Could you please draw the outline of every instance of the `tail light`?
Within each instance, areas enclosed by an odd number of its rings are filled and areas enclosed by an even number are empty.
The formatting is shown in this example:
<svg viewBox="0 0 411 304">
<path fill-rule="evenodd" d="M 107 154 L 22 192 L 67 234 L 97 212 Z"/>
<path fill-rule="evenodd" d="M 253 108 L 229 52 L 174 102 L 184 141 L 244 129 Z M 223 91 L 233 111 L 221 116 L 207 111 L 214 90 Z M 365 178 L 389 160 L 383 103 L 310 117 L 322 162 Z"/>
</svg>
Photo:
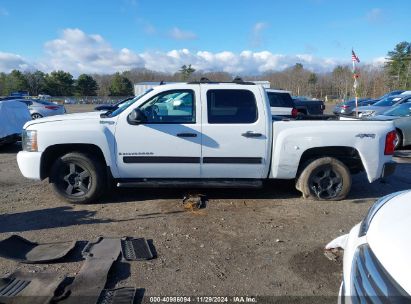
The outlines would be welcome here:
<svg viewBox="0 0 411 304">
<path fill-rule="evenodd" d="M 384 153 L 386 155 L 393 155 L 395 149 L 397 137 L 396 135 L 396 131 L 392 131 L 388 133 L 387 133 L 386 137 Z"/>
<path fill-rule="evenodd" d="M 298 114 L 298 110 L 296 108 L 292 108 L 291 115 L 293 118 L 296 118 Z"/>
<path fill-rule="evenodd" d="M 347 105 L 342 105 L 341 108 L 343 109 L 347 109 L 350 107 Z"/>
<path fill-rule="evenodd" d="M 45 108 L 51 110 L 55 110 L 59 109 L 59 106 L 45 106 Z"/>
</svg>

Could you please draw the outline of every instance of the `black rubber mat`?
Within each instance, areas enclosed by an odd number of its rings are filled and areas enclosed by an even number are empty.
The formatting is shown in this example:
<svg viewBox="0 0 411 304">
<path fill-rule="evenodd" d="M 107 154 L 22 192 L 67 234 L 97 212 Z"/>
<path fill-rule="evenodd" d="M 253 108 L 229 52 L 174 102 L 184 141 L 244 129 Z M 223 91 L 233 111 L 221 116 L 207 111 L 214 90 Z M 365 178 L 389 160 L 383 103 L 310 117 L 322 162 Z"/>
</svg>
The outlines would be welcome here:
<svg viewBox="0 0 411 304">
<path fill-rule="evenodd" d="M 107 289 L 103 290 L 97 303 L 100 304 L 130 304 L 134 303 L 134 301 L 136 293 L 136 289 L 134 288 L 119 288 L 117 289 Z"/>
<path fill-rule="evenodd" d="M 67 286 L 64 293 L 65 298 L 61 303 L 71 303 L 75 304 L 86 303 L 97 303 L 98 300 L 105 286 L 109 270 L 114 262 L 119 258 L 121 251 L 121 244 L 120 239 L 104 238 L 99 238 L 96 242 L 88 244 L 83 251 L 83 255 L 86 259 L 78 274 L 74 279 L 71 285 Z"/>
<path fill-rule="evenodd" d="M 75 247 L 76 243 L 75 241 L 71 242 L 66 242 L 50 243 L 40 244 L 29 241 L 17 235 L 13 235 L 8 238 L 0 241 L 0 257 L 15 260 L 24 263 L 44 263 L 59 260 L 65 256 Z"/>
<path fill-rule="evenodd" d="M 28 303 L 38 304 L 49 303 L 53 297 L 56 290 L 65 278 L 65 276 L 60 276 L 55 273 L 26 273 L 18 271 L 8 276 L 10 277 L 0 279 L 0 303 L 11 304 L 17 303 L 30 304 Z"/>
<path fill-rule="evenodd" d="M 145 239 L 146 238 L 135 238 L 127 237 L 121 240 L 121 246 L 122 252 L 124 259 L 129 261 L 138 260 L 148 260 L 153 259 L 154 255 L 148 243 Z"/>
</svg>

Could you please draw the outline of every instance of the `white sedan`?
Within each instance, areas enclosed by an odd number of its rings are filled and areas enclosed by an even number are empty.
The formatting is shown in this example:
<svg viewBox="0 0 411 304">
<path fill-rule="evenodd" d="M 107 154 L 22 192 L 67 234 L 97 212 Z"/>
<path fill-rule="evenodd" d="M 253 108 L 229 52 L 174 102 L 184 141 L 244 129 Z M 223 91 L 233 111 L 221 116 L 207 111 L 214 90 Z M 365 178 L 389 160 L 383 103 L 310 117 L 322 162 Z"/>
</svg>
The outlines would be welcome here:
<svg viewBox="0 0 411 304">
<path fill-rule="evenodd" d="M 339 247 L 344 249 L 343 272 L 343 281 L 341 285 L 339 301 L 343 303 L 411 303 L 411 191 L 402 191 L 380 198 L 369 210 L 363 221 L 352 228 L 350 233 L 339 237 L 328 244 L 325 249 L 330 249 Z"/>
</svg>

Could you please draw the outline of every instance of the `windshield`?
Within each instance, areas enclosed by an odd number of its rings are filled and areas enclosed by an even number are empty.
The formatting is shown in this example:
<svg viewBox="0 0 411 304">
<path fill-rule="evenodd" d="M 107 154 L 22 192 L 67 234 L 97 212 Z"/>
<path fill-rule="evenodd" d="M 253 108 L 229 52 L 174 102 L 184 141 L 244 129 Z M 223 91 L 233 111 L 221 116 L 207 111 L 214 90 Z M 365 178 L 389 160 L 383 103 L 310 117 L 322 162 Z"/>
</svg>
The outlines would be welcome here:
<svg viewBox="0 0 411 304">
<path fill-rule="evenodd" d="M 383 115 L 390 116 L 400 116 L 404 117 L 411 116 L 411 103 L 406 103 L 397 106 L 389 110 L 384 112 Z"/>
<path fill-rule="evenodd" d="M 401 97 L 389 97 L 384 99 L 383 99 L 375 103 L 374 106 L 391 106 L 396 103 L 400 100 L 401 100 Z"/>
<path fill-rule="evenodd" d="M 153 90 L 154 89 L 148 89 L 143 93 L 123 103 L 116 109 L 113 112 L 109 111 L 106 113 L 104 114 L 108 117 L 114 117 L 120 114 L 121 113 L 133 104 L 142 97 Z"/>
</svg>

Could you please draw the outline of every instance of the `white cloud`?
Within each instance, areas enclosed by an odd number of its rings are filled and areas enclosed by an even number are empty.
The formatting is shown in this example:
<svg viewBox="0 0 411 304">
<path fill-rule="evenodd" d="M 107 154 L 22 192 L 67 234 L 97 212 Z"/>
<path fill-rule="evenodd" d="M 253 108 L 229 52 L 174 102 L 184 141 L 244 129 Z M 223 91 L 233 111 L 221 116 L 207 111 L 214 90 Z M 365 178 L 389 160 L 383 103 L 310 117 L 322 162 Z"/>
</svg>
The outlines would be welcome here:
<svg viewBox="0 0 411 304">
<path fill-rule="evenodd" d="M 31 67 L 27 60 L 22 57 L 22 56 L 10 53 L 0 52 L 0 72 L 9 72 L 14 69 L 24 70 L 28 70 Z"/>
<path fill-rule="evenodd" d="M 203 50 L 194 52 L 184 48 L 166 52 L 160 51 L 148 51 L 141 53 L 125 48 L 118 50 L 112 47 L 102 36 L 86 34 L 79 29 L 64 29 L 59 38 L 46 42 L 44 46 L 45 53 L 42 59 L 31 61 L 16 54 L 0 52 L 0 71 L 7 72 L 13 69 L 27 70 L 36 68 L 48 72 L 61 69 L 69 72 L 76 76 L 82 73 L 111 73 L 144 67 L 150 70 L 173 73 L 180 69 L 183 64 L 191 64 L 196 70 L 207 71 L 224 71 L 233 75 L 252 74 L 258 74 L 273 70 L 281 70 L 294 65 L 298 62 L 303 64 L 305 68 L 318 72 L 331 71 L 337 64 L 347 64 L 347 60 L 340 60 L 333 58 L 322 58 L 309 54 L 300 54 L 292 55 L 278 54 L 267 51 L 256 52 L 249 50 L 245 50 L 239 53 L 235 53 L 230 51 L 214 52 Z M 374 62 L 382 62 L 377 57 Z"/>
<path fill-rule="evenodd" d="M 251 34 L 251 46 L 254 47 L 261 47 L 263 44 L 263 32 L 268 26 L 268 24 L 264 22 L 258 22 L 253 26 Z"/>
<path fill-rule="evenodd" d="M 371 65 L 375 67 L 383 67 L 387 61 L 387 58 L 383 56 L 375 58 L 371 61 Z"/>
<path fill-rule="evenodd" d="M 197 36 L 194 32 L 181 30 L 181 29 L 177 27 L 173 27 L 169 32 L 169 37 L 176 40 L 193 40 L 197 38 Z"/>
<path fill-rule="evenodd" d="M 100 35 L 89 35 L 78 29 L 65 29 L 60 38 L 45 43 L 46 58 L 43 63 L 47 70 L 55 70 L 60 69 L 69 71 L 76 74 L 85 73 L 110 73 L 118 71 L 122 71 L 137 67 L 142 67 L 144 63 L 139 55 L 132 51 L 126 48 L 119 50 L 113 49 L 110 44 L 103 39 Z"/>
<path fill-rule="evenodd" d="M 367 12 L 365 17 L 368 22 L 371 23 L 379 23 L 385 20 L 385 17 L 382 9 L 378 8 L 374 8 Z"/>
</svg>

